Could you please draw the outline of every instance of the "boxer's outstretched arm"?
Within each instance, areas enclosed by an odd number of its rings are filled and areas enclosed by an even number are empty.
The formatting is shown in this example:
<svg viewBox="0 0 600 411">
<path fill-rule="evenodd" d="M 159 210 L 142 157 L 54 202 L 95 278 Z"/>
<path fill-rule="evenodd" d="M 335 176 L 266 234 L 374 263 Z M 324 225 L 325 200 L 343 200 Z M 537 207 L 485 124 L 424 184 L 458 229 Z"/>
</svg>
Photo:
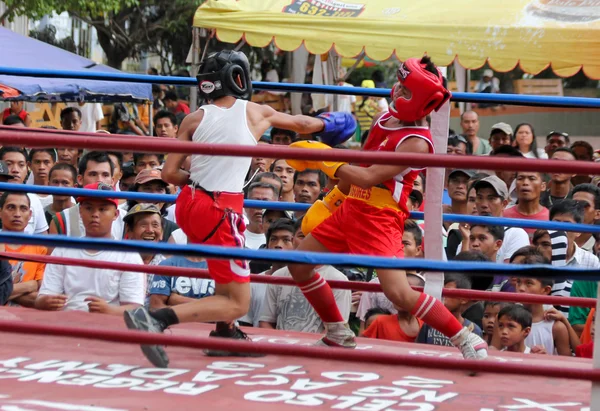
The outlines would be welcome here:
<svg viewBox="0 0 600 411">
<path fill-rule="evenodd" d="M 408 166 L 396 165 L 373 165 L 367 168 L 345 164 L 337 169 L 335 177 L 365 189 L 378 185 L 396 176 L 405 170 Z M 415 137 L 409 138 L 404 141 L 396 148 L 396 152 L 411 153 L 429 153 L 429 144 L 422 138 Z"/>
<path fill-rule="evenodd" d="M 273 127 L 289 130 L 303 134 L 309 134 L 321 132 L 324 128 L 324 121 L 317 118 L 303 115 L 291 115 L 284 113 L 278 112 L 269 106 L 265 105 L 258 105 L 263 121 L 268 124 L 266 128 Z"/>
</svg>

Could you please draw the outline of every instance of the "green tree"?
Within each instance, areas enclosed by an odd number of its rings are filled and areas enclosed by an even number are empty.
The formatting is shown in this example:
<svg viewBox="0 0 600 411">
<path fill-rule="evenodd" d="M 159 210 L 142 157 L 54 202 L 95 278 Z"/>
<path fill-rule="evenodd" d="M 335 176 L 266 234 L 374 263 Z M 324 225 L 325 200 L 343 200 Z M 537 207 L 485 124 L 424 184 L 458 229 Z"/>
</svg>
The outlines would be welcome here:
<svg viewBox="0 0 600 411">
<path fill-rule="evenodd" d="M 172 59 L 175 67 L 183 64 L 191 43 L 191 26 L 194 13 L 202 0 L 6 0 L 7 10 L 4 17 L 10 19 L 17 15 L 24 15 L 37 20 L 53 11 L 60 13 L 67 10 L 71 16 L 76 17 L 94 27 L 98 35 L 98 40 L 107 57 L 107 64 L 119 69 L 126 58 L 138 58 L 143 52 L 156 53 L 163 58 Z"/>
</svg>

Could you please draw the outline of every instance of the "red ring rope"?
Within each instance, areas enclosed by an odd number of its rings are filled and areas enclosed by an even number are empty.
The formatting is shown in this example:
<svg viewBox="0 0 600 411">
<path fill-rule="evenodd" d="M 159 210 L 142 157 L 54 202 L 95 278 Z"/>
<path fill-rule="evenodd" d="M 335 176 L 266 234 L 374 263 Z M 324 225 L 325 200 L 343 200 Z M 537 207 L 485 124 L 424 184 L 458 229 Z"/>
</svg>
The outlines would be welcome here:
<svg viewBox="0 0 600 411">
<path fill-rule="evenodd" d="M 4 258 L 21 261 L 28 261 L 52 264 L 79 266 L 91 268 L 111 269 L 169 276 L 184 276 L 192 278 L 211 279 L 207 269 L 193 269 L 180 267 L 160 266 L 119 263 L 107 261 L 98 261 L 50 256 L 4 252 L 0 252 L 0 258 Z M 455 289 L 442 289 L 442 295 L 455 298 L 468 298 L 474 300 L 514 302 L 537 304 L 562 305 L 592 308 L 596 307 L 596 300 L 592 298 L 546 296 L 506 292 L 498 292 Z M 328 282 L 332 288 L 358 291 L 381 292 L 381 284 L 350 281 L 343 281 L 329 280 Z M 297 286 L 292 278 L 277 277 L 262 275 L 251 275 L 251 281 L 257 283 L 273 284 L 291 286 Z M 412 287 L 416 290 L 423 291 L 423 287 Z"/>
<path fill-rule="evenodd" d="M 477 169 L 571 173 L 576 174 L 600 174 L 600 163 L 572 161 L 521 159 L 512 158 L 509 162 L 504 158 L 465 156 L 456 157 L 443 154 L 426 154 L 358 151 L 352 150 L 331 150 L 291 149 L 284 147 L 262 145 L 254 146 L 246 146 L 219 144 L 201 144 L 161 138 L 145 138 L 143 143 L 137 139 L 127 139 L 111 137 L 105 137 L 101 134 L 83 134 L 76 132 L 49 133 L 38 131 L 34 132 L 18 128 L 0 126 L 0 144 L 33 147 L 69 147 L 86 149 L 108 149 L 127 151 L 141 150 L 145 152 L 220 155 L 246 157 L 281 158 L 342 161 L 356 163 L 385 164 L 400 164 L 409 166 Z"/>
<path fill-rule="evenodd" d="M 136 331 L 125 331 L 106 329 L 79 328 L 74 327 L 0 320 L 0 331 L 13 332 L 26 334 L 62 336 L 114 342 L 174 346 L 201 349 L 215 349 L 234 352 L 247 352 L 269 354 L 291 357 L 301 357 L 374 364 L 397 365 L 460 371 L 491 372 L 503 374 L 512 374 L 594 381 L 600 382 L 600 370 L 594 370 L 587 366 L 581 368 L 557 366 L 533 366 L 529 364 L 506 363 L 446 358 L 432 358 L 424 356 L 404 354 L 397 354 L 329 347 L 325 348 L 255 342 L 251 343 L 221 338 L 176 336 L 161 334 L 153 334 Z"/>
</svg>

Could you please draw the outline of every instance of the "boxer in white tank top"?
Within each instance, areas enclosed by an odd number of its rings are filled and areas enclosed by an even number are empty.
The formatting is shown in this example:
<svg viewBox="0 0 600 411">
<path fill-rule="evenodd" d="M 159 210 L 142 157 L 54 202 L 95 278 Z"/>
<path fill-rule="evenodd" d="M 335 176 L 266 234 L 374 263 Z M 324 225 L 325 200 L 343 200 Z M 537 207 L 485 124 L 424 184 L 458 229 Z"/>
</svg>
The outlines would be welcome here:
<svg viewBox="0 0 600 411">
<path fill-rule="evenodd" d="M 350 137 L 355 128 L 355 121 L 350 113 L 326 113 L 318 117 L 294 116 L 278 112 L 266 105 L 259 105 L 248 101 L 251 97 L 250 68 L 246 57 L 242 52 L 222 51 L 211 55 L 201 64 L 198 77 L 200 93 L 208 103 L 186 117 L 180 125 L 177 138 L 181 141 L 210 144 L 231 144 L 253 146 L 271 126 L 304 134 L 319 134 L 324 142 L 335 145 Z M 191 243 L 244 248 L 243 195 L 243 184 L 251 162 L 251 157 L 237 157 L 192 155 L 190 173 L 181 169 L 188 155 L 170 153 L 162 171 L 162 177 L 166 182 L 183 187 L 176 204 L 176 217 L 178 224 Z M 247 261 L 207 260 L 209 274 L 215 281 L 215 295 L 192 302 L 148 313 L 144 307 L 124 313 L 128 328 L 160 333 L 171 325 L 181 322 L 217 322 L 216 330 L 210 336 L 249 340 L 247 336 L 234 325 L 235 320 L 244 316 L 249 309 L 250 297 L 249 271 Z M 142 346 L 143 353 L 156 367 L 166 367 L 169 360 L 162 346 Z M 207 351 L 207 355 L 249 355 L 245 354 Z"/>
</svg>

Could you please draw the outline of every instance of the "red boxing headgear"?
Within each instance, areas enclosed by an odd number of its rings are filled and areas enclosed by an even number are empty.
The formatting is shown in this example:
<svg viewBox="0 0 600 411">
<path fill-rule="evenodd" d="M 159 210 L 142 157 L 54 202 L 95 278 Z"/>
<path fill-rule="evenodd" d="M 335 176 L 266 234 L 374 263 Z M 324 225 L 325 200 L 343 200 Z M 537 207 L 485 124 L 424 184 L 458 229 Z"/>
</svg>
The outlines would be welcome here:
<svg viewBox="0 0 600 411">
<path fill-rule="evenodd" d="M 413 122 L 426 116 L 434 110 L 439 110 L 444 103 L 451 97 L 450 91 L 445 88 L 443 84 L 443 78 L 439 70 L 437 76 L 426 69 L 426 64 L 422 64 L 418 58 L 410 58 L 400 64 L 397 74 L 400 82 L 412 93 L 412 98 L 408 100 L 402 97 L 395 99 L 390 106 L 390 111 L 392 115 L 402 121 L 409 122 Z M 391 94 L 393 100 L 395 88 L 393 88 Z"/>
</svg>

